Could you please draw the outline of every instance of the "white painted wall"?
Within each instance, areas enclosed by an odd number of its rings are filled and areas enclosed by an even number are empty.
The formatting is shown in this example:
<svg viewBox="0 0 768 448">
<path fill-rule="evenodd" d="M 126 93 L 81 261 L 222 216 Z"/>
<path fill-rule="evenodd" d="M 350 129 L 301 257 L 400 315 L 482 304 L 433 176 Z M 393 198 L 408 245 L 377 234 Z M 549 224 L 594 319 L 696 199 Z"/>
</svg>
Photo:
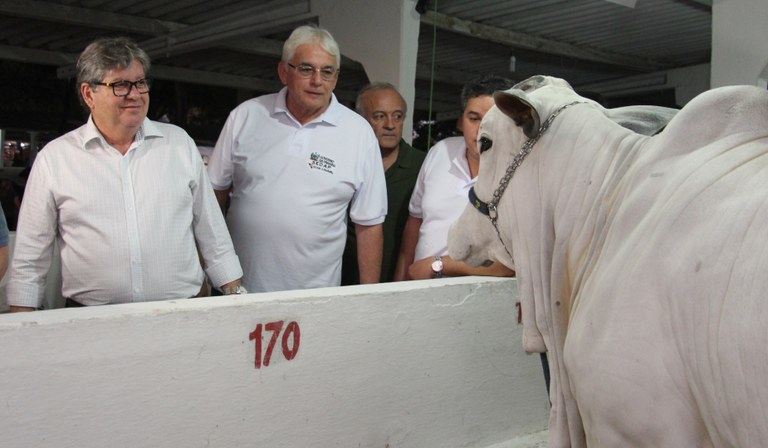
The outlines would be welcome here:
<svg viewBox="0 0 768 448">
<path fill-rule="evenodd" d="M 403 137 L 409 144 L 412 140 L 412 111 L 414 107 L 416 69 L 420 16 L 415 10 L 416 0 L 312 0 L 312 9 L 319 14 L 319 24 L 330 31 L 339 44 L 342 54 L 362 63 L 370 80 L 374 82 L 380 81 L 389 82 L 397 87 L 409 107 L 409 119 L 405 120 Z"/>
<path fill-rule="evenodd" d="M 709 90 L 711 68 L 710 64 L 702 64 L 698 65 L 677 69 L 667 71 L 667 85 L 675 89 L 675 97 L 677 105 L 682 106 L 686 105 L 691 99 L 703 92 Z"/>
<path fill-rule="evenodd" d="M 768 64 L 768 3 L 764 0 L 714 0 L 712 5 L 713 17 L 712 66 L 711 87 L 742 84 L 757 85 L 761 74 Z"/>
<path fill-rule="evenodd" d="M 516 322 L 517 288 L 515 279 L 461 278 L 213 298 L 182 300 L 0 315 L 0 431 L 3 448 L 166 447 L 415 447 L 484 447 L 503 448 L 543 446 L 548 415 L 548 404 L 539 358 L 521 351 L 521 328 Z M 256 344 L 249 336 L 258 325 L 277 321 L 296 322 L 300 330 L 298 350 L 290 362 L 282 356 L 282 335 L 267 367 L 255 368 Z M 292 335 L 284 340 L 289 352 L 296 346 Z M 264 349 L 273 333 L 265 331 Z"/>
</svg>

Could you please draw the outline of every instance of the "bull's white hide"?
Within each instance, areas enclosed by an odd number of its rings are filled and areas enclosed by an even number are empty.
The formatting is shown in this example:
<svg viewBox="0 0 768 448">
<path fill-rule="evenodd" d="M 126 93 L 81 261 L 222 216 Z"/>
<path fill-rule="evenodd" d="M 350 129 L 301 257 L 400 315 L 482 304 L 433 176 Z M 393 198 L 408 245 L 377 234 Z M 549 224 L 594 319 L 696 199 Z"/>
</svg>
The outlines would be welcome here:
<svg viewBox="0 0 768 448">
<path fill-rule="evenodd" d="M 468 277 L 362 286 L 67 309 L 0 315 L 0 447 L 5 448 L 186 448 L 201 447 L 328 448 L 335 447 L 422 448 L 533 448 L 547 422 L 548 404 L 539 357 L 525 354 L 519 344 L 520 328 L 517 324 L 516 280 Z M 279 339 L 268 367 L 254 368 L 255 345 L 249 336 L 257 325 L 281 320 L 298 322 L 301 342 L 295 358 L 289 361 L 282 357 Z M 264 348 L 272 334 L 265 331 Z"/>
<path fill-rule="evenodd" d="M 508 256 L 487 218 L 469 206 L 450 233 L 450 256 L 476 263 L 493 257 L 516 269 L 524 311 L 524 345 L 528 351 L 548 350 L 552 372 L 550 446 L 743 447 L 764 446 L 768 438 L 768 242 L 768 92 L 754 86 L 716 88 L 697 97 L 678 113 L 658 136 L 648 137 L 619 126 L 606 110 L 591 102 L 570 107 L 557 117 L 516 173 L 499 205 L 499 223 L 503 242 L 514 258 Z M 563 104 L 583 100 L 562 81 L 540 76 L 495 96 L 497 107 L 488 112 L 479 134 L 493 140 L 492 148 L 483 154 L 476 191 L 479 198 L 489 200 L 507 166 L 527 138 L 537 133 L 536 121 L 543 121 Z"/>
</svg>

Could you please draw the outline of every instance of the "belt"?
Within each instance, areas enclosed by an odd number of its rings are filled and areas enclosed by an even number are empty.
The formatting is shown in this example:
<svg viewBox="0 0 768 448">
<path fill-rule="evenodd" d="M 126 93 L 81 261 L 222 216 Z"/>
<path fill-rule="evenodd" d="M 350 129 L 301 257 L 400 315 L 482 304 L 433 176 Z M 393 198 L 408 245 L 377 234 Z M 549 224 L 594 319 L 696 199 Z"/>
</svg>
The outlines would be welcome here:
<svg viewBox="0 0 768 448">
<path fill-rule="evenodd" d="M 82 307 L 86 306 L 70 298 L 66 298 L 66 302 L 65 307 L 67 308 L 78 307 Z"/>
</svg>

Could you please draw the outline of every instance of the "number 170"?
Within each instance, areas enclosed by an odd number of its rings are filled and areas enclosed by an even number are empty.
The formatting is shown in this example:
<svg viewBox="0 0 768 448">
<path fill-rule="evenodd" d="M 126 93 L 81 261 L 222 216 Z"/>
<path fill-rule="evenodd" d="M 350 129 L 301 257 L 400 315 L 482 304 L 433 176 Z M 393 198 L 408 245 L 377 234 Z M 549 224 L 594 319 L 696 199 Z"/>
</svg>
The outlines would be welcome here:
<svg viewBox="0 0 768 448">
<path fill-rule="evenodd" d="M 264 324 L 258 323 L 254 331 L 249 333 L 249 340 L 255 341 L 255 368 L 259 369 L 263 366 L 269 366 L 273 351 L 284 325 L 284 321 L 276 321 Z M 281 347 L 284 358 L 289 361 L 295 358 L 298 352 L 300 344 L 300 330 L 297 322 L 291 321 L 286 327 L 282 334 Z M 272 333 L 265 351 L 263 348 L 264 331 Z M 291 339 L 291 343 L 289 348 L 289 339 Z"/>
</svg>

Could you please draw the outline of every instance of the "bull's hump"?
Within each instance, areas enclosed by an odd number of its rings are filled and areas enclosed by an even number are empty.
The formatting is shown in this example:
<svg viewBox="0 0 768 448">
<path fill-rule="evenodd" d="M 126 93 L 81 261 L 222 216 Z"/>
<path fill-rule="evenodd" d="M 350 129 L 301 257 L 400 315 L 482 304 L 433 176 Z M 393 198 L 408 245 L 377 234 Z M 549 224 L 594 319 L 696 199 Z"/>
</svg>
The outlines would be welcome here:
<svg viewBox="0 0 768 448">
<path fill-rule="evenodd" d="M 664 148 L 664 154 L 672 156 L 691 152 L 737 134 L 745 133 L 744 139 L 749 140 L 768 136 L 768 91 L 751 86 L 727 86 L 704 92 L 692 100 L 672 119 L 667 127 L 658 137 L 658 144 Z"/>
</svg>

